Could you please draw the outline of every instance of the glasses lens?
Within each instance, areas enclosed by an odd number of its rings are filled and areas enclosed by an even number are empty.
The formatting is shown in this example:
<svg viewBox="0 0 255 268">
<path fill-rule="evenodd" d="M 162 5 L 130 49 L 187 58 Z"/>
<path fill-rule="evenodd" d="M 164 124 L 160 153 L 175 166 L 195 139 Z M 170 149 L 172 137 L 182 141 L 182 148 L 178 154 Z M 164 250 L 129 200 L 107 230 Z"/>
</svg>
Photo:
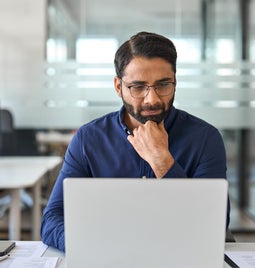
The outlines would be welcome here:
<svg viewBox="0 0 255 268">
<path fill-rule="evenodd" d="M 174 87 L 174 83 L 172 82 L 163 82 L 161 83 L 153 86 L 143 85 L 139 85 L 141 84 L 136 85 L 132 85 L 128 86 L 126 85 L 130 91 L 131 96 L 135 98 L 142 98 L 146 97 L 151 87 L 152 88 L 153 88 L 159 96 L 166 96 L 171 94 Z"/>
<path fill-rule="evenodd" d="M 137 98 L 141 98 L 145 97 L 147 93 L 148 87 L 143 85 L 134 85 L 129 87 L 131 95 L 133 96 L 131 97 Z"/>
<path fill-rule="evenodd" d="M 171 94 L 173 87 L 174 86 L 173 83 L 168 82 L 166 83 L 165 83 L 157 85 L 154 87 L 156 91 L 159 96 L 166 96 Z"/>
</svg>

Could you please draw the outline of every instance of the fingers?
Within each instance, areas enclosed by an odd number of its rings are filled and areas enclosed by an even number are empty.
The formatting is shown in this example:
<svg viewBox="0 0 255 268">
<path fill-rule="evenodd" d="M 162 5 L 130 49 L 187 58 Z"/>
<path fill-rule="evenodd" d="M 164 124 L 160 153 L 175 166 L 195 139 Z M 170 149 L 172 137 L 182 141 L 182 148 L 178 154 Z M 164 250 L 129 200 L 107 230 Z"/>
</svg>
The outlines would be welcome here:
<svg viewBox="0 0 255 268">
<path fill-rule="evenodd" d="M 164 130 L 165 130 L 164 124 L 164 120 L 162 120 L 158 125 L 159 129 Z"/>
<path fill-rule="evenodd" d="M 153 121 L 150 120 L 148 121 L 144 124 L 141 125 L 134 129 L 133 128 L 133 133 L 129 135 L 128 134 L 128 138 L 130 135 L 131 137 L 136 136 L 136 134 L 143 131 L 148 131 L 145 129 L 151 129 L 156 128 L 157 130 L 157 128 L 162 131 L 165 132 L 164 122 L 163 120 L 159 123 L 157 123 Z"/>
<path fill-rule="evenodd" d="M 134 138 L 132 134 L 131 134 L 127 136 L 127 140 L 132 144 Z"/>
</svg>

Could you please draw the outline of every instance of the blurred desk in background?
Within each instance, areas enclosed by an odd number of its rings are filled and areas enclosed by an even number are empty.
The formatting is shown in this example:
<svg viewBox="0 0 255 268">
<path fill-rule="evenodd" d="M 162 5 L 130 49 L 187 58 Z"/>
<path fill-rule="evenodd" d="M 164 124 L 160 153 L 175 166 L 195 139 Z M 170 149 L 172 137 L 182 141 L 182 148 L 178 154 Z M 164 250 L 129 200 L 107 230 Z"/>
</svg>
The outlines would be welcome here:
<svg viewBox="0 0 255 268">
<path fill-rule="evenodd" d="M 32 212 L 33 216 L 32 225 L 32 236 L 33 240 L 40 240 L 41 207 L 41 180 L 45 174 L 62 163 L 62 158 L 58 156 L 23 156 L 21 157 L 12 156 L 8 157 L 0 157 L 0 190 L 8 190 L 11 197 L 9 216 L 9 240 L 20 240 L 21 230 L 21 201 L 20 190 L 26 188 L 32 188 L 33 201 Z"/>
<path fill-rule="evenodd" d="M 67 147 L 71 140 L 74 134 L 73 130 L 69 132 L 53 131 L 38 131 L 36 134 L 36 139 L 38 146 L 39 151 L 43 154 L 52 154 L 56 155 L 63 156 L 65 152 Z"/>
</svg>

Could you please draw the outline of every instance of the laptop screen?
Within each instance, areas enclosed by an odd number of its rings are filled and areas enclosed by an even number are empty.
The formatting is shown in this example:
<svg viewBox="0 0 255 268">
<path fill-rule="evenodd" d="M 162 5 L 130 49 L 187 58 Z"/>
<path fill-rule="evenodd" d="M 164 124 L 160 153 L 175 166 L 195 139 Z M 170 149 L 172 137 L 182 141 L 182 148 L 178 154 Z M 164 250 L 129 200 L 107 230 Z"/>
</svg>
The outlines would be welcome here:
<svg viewBox="0 0 255 268">
<path fill-rule="evenodd" d="M 227 181 L 223 179 L 128 179 L 70 178 L 64 180 L 64 201 L 66 256 L 67 267 L 114 268 L 139 268 L 144 267 L 148 268 L 185 267 L 222 267 L 224 260 L 224 250 L 227 198 Z"/>
</svg>

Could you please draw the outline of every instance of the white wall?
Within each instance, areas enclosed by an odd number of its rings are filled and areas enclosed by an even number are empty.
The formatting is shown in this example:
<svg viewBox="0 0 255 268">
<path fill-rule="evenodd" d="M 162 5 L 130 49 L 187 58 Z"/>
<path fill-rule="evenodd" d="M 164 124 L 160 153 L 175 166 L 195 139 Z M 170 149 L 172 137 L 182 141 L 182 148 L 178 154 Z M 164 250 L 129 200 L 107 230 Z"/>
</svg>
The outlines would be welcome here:
<svg viewBox="0 0 255 268">
<path fill-rule="evenodd" d="M 47 76 L 48 68 L 55 68 L 47 64 L 45 60 L 45 43 L 47 24 L 47 0 L 0 0 L 0 107 L 10 109 L 14 116 L 14 123 L 16 128 L 76 128 L 88 121 L 105 113 L 119 108 L 119 103 L 115 104 L 117 96 L 113 88 L 113 77 L 111 76 L 105 79 L 111 83 L 107 88 L 93 88 L 88 90 L 77 86 L 80 80 L 84 81 L 83 77 L 77 77 L 76 72 L 77 64 L 69 72 L 70 63 L 63 64 L 64 74 L 61 73 L 62 67 L 62 63 L 56 65 L 56 76 Z M 92 102 L 92 107 L 86 107 L 80 106 L 80 103 L 85 101 Z M 102 77 L 93 77 L 94 80 L 103 79 Z"/>
<path fill-rule="evenodd" d="M 34 99 L 33 91 L 40 75 L 40 66 L 44 62 L 46 27 L 46 8 L 47 0 L 7 0 L 9 1 L 0 0 L 0 106 L 3 108 L 8 108 L 14 112 L 15 118 L 19 116 L 18 112 L 14 111 L 18 105 L 26 105 Z"/>
<path fill-rule="evenodd" d="M 46 25 L 46 0 L 10 0 L 6 1 L 0 0 L 0 36 L 1 44 L 0 57 L 6 61 L 10 60 L 21 61 L 25 62 L 32 57 L 39 59 L 43 59 L 44 53 L 44 44 Z"/>
</svg>

